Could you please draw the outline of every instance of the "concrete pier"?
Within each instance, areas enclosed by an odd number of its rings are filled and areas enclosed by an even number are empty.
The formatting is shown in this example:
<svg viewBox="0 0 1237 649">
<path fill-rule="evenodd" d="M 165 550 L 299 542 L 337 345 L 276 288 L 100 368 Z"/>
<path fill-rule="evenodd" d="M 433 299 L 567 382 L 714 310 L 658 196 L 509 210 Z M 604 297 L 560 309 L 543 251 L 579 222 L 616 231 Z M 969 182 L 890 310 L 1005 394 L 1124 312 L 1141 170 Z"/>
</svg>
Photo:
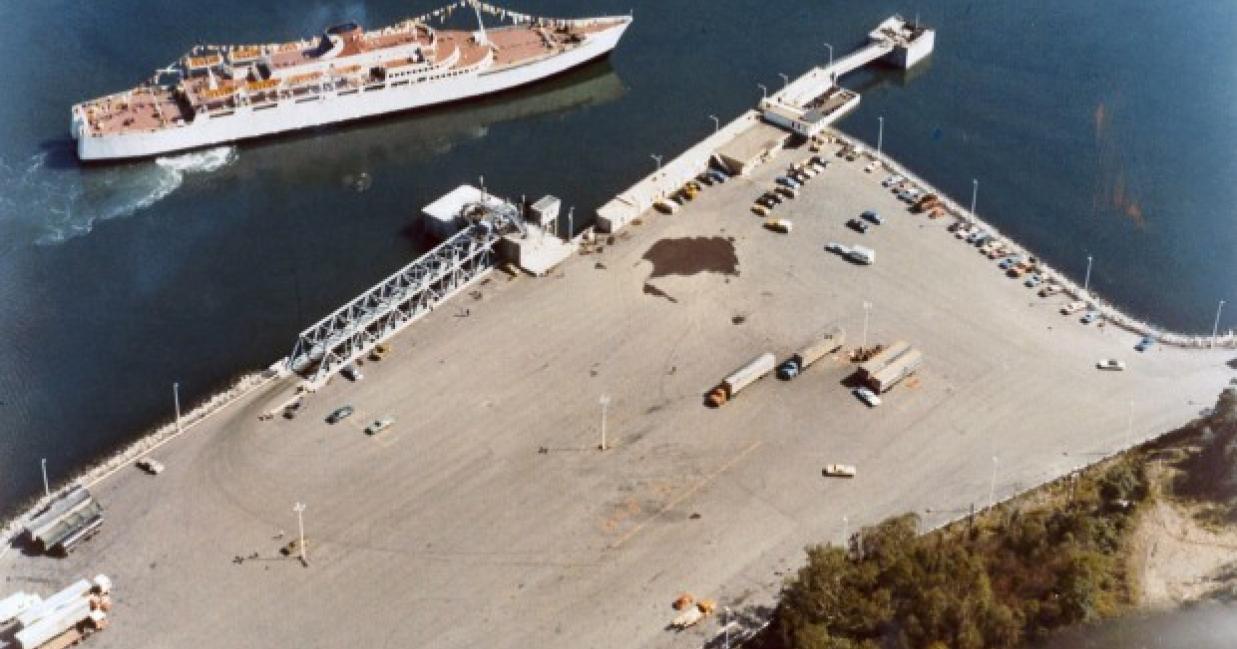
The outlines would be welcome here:
<svg viewBox="0 0 1237 649">
<path fill-rule="evenodd" d="M 8 590 L 34 592 L 78 574 L 108 573 L 115 581 L 112 627 L 90 641 L 97 649 L 205 645 L 237 648 L 353 646 L 543 648 L 701 647 L 718 633 L 716 618 L 680 634 L 667 631 L 673 598 L 685 590 L 732 608 L 741 626 L 760 626 L 786 572 L 801 564 L 804 544 L 832 541 L 887 516 L 914 510 L 931 526 L 987 503 L 992 475 L 998 500 L 1173 429 L 1207 407 L 1237 373 L 1226 364 L 1234 352 L 1158 346 L 1141 355 L 1131 350 L 1138 336 L 1117 326 L 1086 326 L 1056 311 L 1068 297 L 1040 298 L 946 231 L 948 220 L 913 214 L 880 183 L 886 173 L 836 155 L 846 141 L 831 141 L 821 150 L 830 166 L 775 212 L 796 224 L 789 236 L 768 231 L 747 207 L 789 167 L 812 154 L 791 141 L 745 175 L 711 187 L 670 217 L 648 209 L 651 196 L 762 120 L 753 110 L 621 196 L 623 227 L 573 256 L 542 280 L 494 273 L 390 339 L 391 351 L 356 383 L 336 377 L 310 396 L 295 420 L 258 418 L 295 393 L 296 379 L 269 378 L 156 450 L 166 470 L 154 478 L 128 466 L 90 488 L 109 516 L 99 536 L 62 561 L 10 551 L 0 555 L 0 573 Z M 873 344 L 904 340 L 924 353 L 924 367 L 870 410 L 847 389 L 856 366 L 840 355 L 822 359 L 793 381 L 760 380 L 720 409 L 704 408 L 703 395 L 734 367 L 765 351 L 784 358 L 831 324 Z M 855 265 L 824 249 L 829 241 L 869 246 L 880 253 L 872 266 Z M 295 503 L 303 503 L 309 565 L 279 553 L 297 531 Z M 877 210 L 886 221 L 861 236 L 844 225 L 865 210 Z M 822 479 L 824 463 L 856 464 L 853 481 Z M 394 418 L 392 429 L 370 437 L 362 428 L 379 416 Z M 1126 372 L 1099 372 L 1094 363 L 1109 356 L 1127 361 Z M 331 426 L 323 418 L 347 403 L 357 414 Z M 604 394 L 609 450 L 598 450 Z"/>
</svg>

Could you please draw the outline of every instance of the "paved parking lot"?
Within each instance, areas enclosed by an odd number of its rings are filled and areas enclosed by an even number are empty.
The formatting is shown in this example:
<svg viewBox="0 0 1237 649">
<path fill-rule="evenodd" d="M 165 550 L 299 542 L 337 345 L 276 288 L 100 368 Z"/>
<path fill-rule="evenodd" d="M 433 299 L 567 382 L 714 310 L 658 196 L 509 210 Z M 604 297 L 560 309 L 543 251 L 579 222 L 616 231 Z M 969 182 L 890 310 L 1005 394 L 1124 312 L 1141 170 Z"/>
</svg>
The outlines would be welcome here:
<svg viewBox="0 0 1237 649">
<path fill-rule="evenodd" d="M 946 223 L 911 214 L 861 164 L 838 161 L 775 213 L 795 222 L 789 236 L 766 231 L 747 206 L 788 163 L 810 155 L 803 149 L 784 152 L 753 176 L 710 188 L 675 216 L 650 215 L 595 253 L 575 257 L 546 279 L 491 274 L 478 300 L 463 294 L 395 338 L 389 358 L 368 364 L 359 384 L 337 379 L 309 399 L 297 420 L 258 421 L 258 415 L 289 394 L 289 382 L 269 384 L 157 452 L 167 470 L 157 478 L 125 470 L 94 489 L 109 516 L 101 534 L 65 560 L 9 554 L 0 561 L 6 591 L 33 588 L 44 594 L 78 576 L 106 573 L 116 581 L 113 627 L 89 641 L 93 647 L 384 647 L 697 647 L 718 631 L 716 619 L 684 633 L 667 632 L 673 597 L 686 590 L 749 615 L 770 602 L 783 573 L 799 565 L 805 543 L 840 540 L 843 532 L 892 514 L 917 510 L 930 525 L 986 502 L 995 466 L 997 498 L 1063 473 L 1131 441 L 1171 429 L 1210 404 L 1233 375 L 1226 353 L 1158 348 L 1138 355 L 1134 336 L 1058 315 L 1062 298 L 1040 299 L 945 231 Z M 830 324 L 842 325 L 852 344 L 861 337 L 865 302 L 871 302 L 869 341 L 906 340 L 925 352 L 925 367 L 872 410 L 858 402 L 843 385 L 854 367 L 841 358 L 827 358 L 790 383 L 766 377 L 719 410 L 703 408 L 702 396 L 728 372 L 762 351 L 784 357 Z M 292 505 L 305 502 L 310 567 L 277 553 L 297 530 Z M 829 240 L 875 248 L 876 264 L 857 266 L 823 250 Z M 860 236 L 843 225 L 866 208 L 879 210 L 887 222 Z M 611 396 L 607 424 L 611 450 L 599 452 L 599 396 Z M 831 461 L 855 464 L 858 478 L 826 480 L 820 468 Z M 395 427 L 375 438 L 361 432 L 368 419 L 395 416 Z M 331 427 L 322 418 L 345 402 L 358 409 L 353 417 Z M 1127 361 L 1126 372 L 1098 372 L 1094 362 L 1109 356 Z M 660 241 L 660 274 L 644 255 Z"/>
</svg>

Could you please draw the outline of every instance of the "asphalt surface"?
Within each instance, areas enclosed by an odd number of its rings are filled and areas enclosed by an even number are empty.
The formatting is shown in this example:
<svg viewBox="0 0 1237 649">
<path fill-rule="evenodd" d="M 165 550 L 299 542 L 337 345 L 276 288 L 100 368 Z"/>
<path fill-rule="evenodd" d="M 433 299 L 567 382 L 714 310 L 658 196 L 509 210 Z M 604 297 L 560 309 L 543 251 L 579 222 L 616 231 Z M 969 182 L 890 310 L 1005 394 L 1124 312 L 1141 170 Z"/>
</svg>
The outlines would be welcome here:
<svg viewBox="0 0 1237 649">
<path fill-rule="evenodd" d="M 767 231 L 747 206 L 787 164 L 810 155 L 803 149 L 783 152 L 751 177 L 712 187 L 674 216 L 650 214 L 598 252 L 574 257 L 545 279 L 490 274 L 475 298 L 463 293 L 396 337 L 387 359 L 366 363 L 362 382 L 337 379 L 309 398 L 296 420 L 259 421 L 259 415 L 292 394 L 288 380 L 266 385 L 157 451 L 163 475 L 124 470 L 93 488 L 108 512 L 103 531 L 67 559 L 34 557 L 15 549 L 0 560 L 5 592 L 31 588 L 45 596 L 80 576 L 106 573 L 115 580 L 113 626 L 88 641 L 94 647 L 508 647 L 698 647 L 718 633 L 718 617 L 680 634 L 666 629 L 680 591 L 716 599 L 746 621 L 758 620 L 808 543 L 829 542 L 888 515 L 915 510 L 931 525 L 987 503 L 992 475 L 998 499 L 1084 465 L 1130 442 L 1167 431 L 1200 413 L 1233 376 L 1228 353 L 1157 348 L 1139 355 L 1132 335 L 1056 313 L 1065 298 L 1040 298 L 945 230 L 947 222 L 911 214 L 858 163 L 838 160 L 775 214 L 795 222 L 789 236 Z M 925 366 L 872 410 L 853 398 L 845 384 L 854 367 L 841 357 L 826 358 L 790 383 L 767 376 L 718 410 L 703 407 L 703 395 L 730 371 L 765 350 L 784 358 L 832 323 L 845 327 L 851 347 L 863 336 L 864 302 L 870 302 L 869 342 L 908 341 L 926 354 Z M 706 259 L 696 265 L 691 244 L 662 244 L 687 256 L 656 279 L 645 255 L 655 243 L 705 237 Z M 309 566 L 278 552 L 297 532 L 293 503 L 304 502 Z M 860 267 L 823 250 L 829 240 L 875 248 L 876 264 Z M 860 236 L 843 225 L 865 209 L 878 209 L 887 222 Z M 859 467 L 855 480 L 825 479 L 821 467 L 838 461 Z M 394 416 L 394 428 L 374 438 L 361 432 L 368 419 Z M 601 395 L 608 395 L 608 451 L 598 451 Z M 343 403 L 358 413 L 334 426 L 322 420 Z M 1124 359 L 1125 372 L 1097 372 L 1097 359 Z M 733 244 L 733 274 L 724 243 Z"/>
</svg>

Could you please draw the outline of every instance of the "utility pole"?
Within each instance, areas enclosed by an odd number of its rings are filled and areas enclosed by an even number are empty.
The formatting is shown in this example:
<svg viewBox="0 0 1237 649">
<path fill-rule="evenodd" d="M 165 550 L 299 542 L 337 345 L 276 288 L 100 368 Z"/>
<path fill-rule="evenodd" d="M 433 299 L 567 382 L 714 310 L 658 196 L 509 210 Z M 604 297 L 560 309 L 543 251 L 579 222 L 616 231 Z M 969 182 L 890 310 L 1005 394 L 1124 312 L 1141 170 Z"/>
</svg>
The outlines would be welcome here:
<svg viewBox="0 0 1237 649">
<path fill-rule="evenodd" d="M 45 496 L 50 497 L 50 493 L 49 484 L 47 473 L 47 462 L 46 458 L 42 458 L 41 461 L 42 475 L 45 492 Z"/>
<path fill-rule="evenodd" d="M 1211 347 L 1215 347 L 1217 339 L 1219 322 L 1223 306 L 1225 305 L 1225 300 L 1221 299 L 1218 304 L 1213 330 L 1211 343 Z"/>
<path fill-rule="evenodd" d="M 989 510 L 995 505 L 995 483 L 999 461 L 998 457 L 994 455 L 992 459 L 993 468 L 990 482 L 989 501 Z"/>
<path fill-rule="evenodd" d="M 867 339 L 868 333 L 869 315 L 872 304 L 867 301 L 863 301 L 864 316 L 864 320 L 861 346 L 860 350 L 862 352 L 867 349 Z"/>
<path fill-rule="evenodd" d="M 611 400 L 608 395 L 602 395 L 599 400 L 599 403 L 601 407 L 601 424 L 600 431 L 601 435 L 600 450 L 604 451 L 607 450 L 606 433 L 606 428 L 607 410 Z"/>
<path fill-rule="evenodd" d="M 306 505 L 300 502 L 294 504 L 293 510 L 297 515 L 298 519 L 299 541 L 300 557 L 303 565 L 308 566 L 305 540 L 304 536 L 303 517 L 303 513 L 306 509 Z"/>
<path fill-rule="evenodd" d="M 978 179 L 973 179 L 973 189 L 970 208 L 970 213 L 972 220 L 976 217 L 976 212 L 975 214 L 977 199 L 978 184 Z"/>
<path fill-rule="evenodd" d="M 179 386 L 178 382 L 174 382 L 174 399 L 177 433 L 183 432 L 181 418 L 179 398 Z"/>
<path fill-rule="evenodd" d="M 878 124 L 879 122 L 878 134 L 877 151 L 878 157 L 882 154 L 883 136 L 883 116 L 878 116 Z"/>
</svg>

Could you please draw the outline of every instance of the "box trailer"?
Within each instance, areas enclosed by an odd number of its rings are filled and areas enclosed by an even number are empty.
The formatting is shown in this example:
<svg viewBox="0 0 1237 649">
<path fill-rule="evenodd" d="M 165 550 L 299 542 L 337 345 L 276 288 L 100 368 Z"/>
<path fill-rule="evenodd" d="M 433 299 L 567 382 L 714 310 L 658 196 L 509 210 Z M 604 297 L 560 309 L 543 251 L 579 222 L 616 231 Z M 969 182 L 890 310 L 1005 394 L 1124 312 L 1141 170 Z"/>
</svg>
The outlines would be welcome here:
<svg viewBox="0 0 1237 649">
<path fill-rule="evenodd" d="M 780 365 L 777 372 L 778 377 L 783 380 L 791 380 L 812 364 L 822 358 L 839 350 L 845 343 L 845 333 L 840 327 L 834 327 L 824 333 Z"/>
<path fill-rule="evenodd" d="M 901 380 L 917 371 L 922 364 L 923 356 L 919 350 L 912 348 L 908 349 L 878 370 L 865 378 L 865 383 L 878 394 L 886 392 Z"/>
<path fill-rule="evenodd" d="M 27 610 L 41 603 L 41 598 L 36 594 L 21 592 L 20 591 L 11 595 L 0 601 L 0 626 L 5 625 L 16 618 Z"/>
<path fill-rule="evenodd" d="M 20 649 L 35 649 L 66 632 L 76 628 L 78 624 L 90 618 L 92 607 L 89 597 L 79 597 L 19 631 L 14 636 Z"/>
<path fill-rule="evenodd" d="M 708 394 L 707 401 L 712 407 L 719 407 L 735 397 L 737 393 L 772 371 L 776 361 L 773 354 L 766 352 L 753 359 L 727 376 L 723 381 Z"/>
</svg>

